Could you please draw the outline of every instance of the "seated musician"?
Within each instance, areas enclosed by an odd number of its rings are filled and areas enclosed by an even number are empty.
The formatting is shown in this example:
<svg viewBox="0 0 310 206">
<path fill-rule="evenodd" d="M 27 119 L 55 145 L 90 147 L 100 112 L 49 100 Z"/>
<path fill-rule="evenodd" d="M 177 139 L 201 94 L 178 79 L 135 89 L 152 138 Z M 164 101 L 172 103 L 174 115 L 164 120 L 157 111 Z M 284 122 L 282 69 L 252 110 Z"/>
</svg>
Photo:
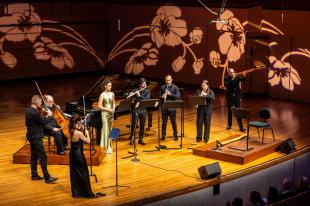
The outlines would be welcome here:
<svg viewBox="0 0 310 206">
<path fill-rule="evenodd" d="M 46 129 L 43 130 L 44 135 L 49 136 L 53 136 L 55 139 L 57 151 L 57 154 L 61 155 L 65 155 L 64 149 L 67 144 L 67 139 L 66 139 L 61 131 L 62 130 L 60 130 L 56 132 Z M 53 97 L 50 95 L 45 94 L 43 98 L 49 110 L 53 112 L 55 108 L 56 107 L 60 107 L 57 105 L 55 105 Z M 57 123 L 57 122 L 53 116 L 47 116 L 46 119 L 48 123 L 46 124 L 52 127 L 59 127 Z"/>
<path fill-rule="evenodd" d="M 132 111 L 131 131 L 130 138 L 130 144 L 133 144 L 133 142 L 135 138 L 135 132 L 137 120 L 139 119 L 140 122 L 139 139 L 138 143 L 142 145 L 145 145 L 144 140 L 143 142 L 144 131 L 146 119 L 146 109 L 134 108 Z M 147 82 L 145 78 L 140 78 L 138 82 L 139 84 L 139 88 L 133 90 L 129 95 L 130 96 L 132 95 L 135 99 L 135 103 L 141 101 L 141 100 L 150 99 L 150 91 L 151 90 L 147 89 L 146 81 Z"/>
</svg>

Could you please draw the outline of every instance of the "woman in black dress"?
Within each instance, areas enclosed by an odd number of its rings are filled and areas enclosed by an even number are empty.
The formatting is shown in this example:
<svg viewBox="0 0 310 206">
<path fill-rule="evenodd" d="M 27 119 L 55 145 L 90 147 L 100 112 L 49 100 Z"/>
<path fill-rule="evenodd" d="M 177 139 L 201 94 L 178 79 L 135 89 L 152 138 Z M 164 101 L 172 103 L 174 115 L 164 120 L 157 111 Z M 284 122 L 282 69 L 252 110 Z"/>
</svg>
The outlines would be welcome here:
<svg viewBox="0 0 310 206">
<path fill-rule="evenodd" d="M 198 89 L 195 94 L 197 96 L 202 96 L 206 97 L 206 105 L 199 105 L 197 108 L 197 120 L 196 124 L 197 132 L 196 141 L 201 143 L 202 139 L 202 128 L 204 124 L 204 132 L 203 137 L 205 142 L 207 143 L 209 139 L 212 110 L 212 102 L 215 98 L 214 92 L 209 88 L 209 84 L 207 80 L 203 80 L 201 84 L 201 89 Z"/>
<path fill-rule="evenodd" d="M 81 117 L 75 116 L 70 119 L 69 127 L 71 135 L 71 143 L 70 156 L 69 154 L 70 160 L 70 174 L 71 186 L 72 196 L 75 198 L 83 197 L 86 198 L 94 198 L 105 195 L 101 193 L 94 194 L 91 189 L 89 174 L 87 163 L 85 157 L 83 153 L 83 142 L 90 144 L 90 140 L 88 130 L 85 130 L 85 135 L 83 134 L 82 129 L 82 124 Z"/>
</svg>

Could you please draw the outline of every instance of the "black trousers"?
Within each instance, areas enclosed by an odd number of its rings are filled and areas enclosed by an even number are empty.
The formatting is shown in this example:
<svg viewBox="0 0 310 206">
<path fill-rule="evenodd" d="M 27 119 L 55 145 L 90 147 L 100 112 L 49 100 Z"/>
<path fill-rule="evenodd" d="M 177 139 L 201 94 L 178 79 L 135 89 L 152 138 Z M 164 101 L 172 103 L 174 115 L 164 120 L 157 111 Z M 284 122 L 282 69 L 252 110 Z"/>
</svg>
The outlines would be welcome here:
<svg viewBox="0 0 310 206">
<path fill-rule="evenodd" d="M 176 137 L 178 136 L 178 134 L 176 120 L 176 109 L 169 109 L 165 110 L 162 110 L 162 137 L 165 138 L 166 136 L 166 130 L 168 118 L 169 116 L 172 125 L 173 131 L 173 136 Z"/>
<path fill-rule="evenodd" d="M 240 95 L 228 95 L 230 96 L 226 96 L 227 105 L 228 109 L 228 126 L 232 126 L 232 112 L 231 107 L 233 107 L 233 106 L 237 108 L 240 108 Z M 237 118 L 237 121 L 240 129 L 244 128 L 243 127 L 242 119 L 241 118 Z"/>
<path fill-rule="evenodd" d="M 50 177 L 50 175 L 47 170 L 47 157 L 44 148 L 43 144 L 42 139 L 33 139 L 29 141 L 31 142 L 30 143 L 31 155 L 30 159 L 31 165 L 31 173 L 32 177 L 34 177 L 38 175 L 37 172 L 37 163 L 38 159 L 39 159 L 43 175 L 44 175 L 45 180 L 49 179 Z"/>
<path fill-rule="evenodd" d="M 44 134 L 49 136 L 53 136 L 55 140 L 56 143 L 57 153 L 64 152 L 64 146 L 66 139 L 63 135 L 61 131 L 56 132 L 44 130 Z"/>
<path fill-rule="evenodd" d="M 197 109 L 197 119 L 196 123 L 197 133 L 196 139 L 198 140 L 202 140 L 202 128 L 204 125 L 204 131 L 203 138 L 204 136 L 204 141 L 208 141 L 209 140 L 210 130 L 211 119 L 212 113 L 212 109 L 211 107 L 203 106 L 199 106 Z"/>
<path fill-rule="evenodd" d="M 131 129 L 131 133 L 130 137 L 133 138 L 135 137 L 135 132 L 137 120 L 139 119 L 140 123 L 139 132 L 139 140 L 143 140 L 145 126 L 146 118 L 146 109 L 137 109 L 133 110 L 132 116 Z"/>
</svg>

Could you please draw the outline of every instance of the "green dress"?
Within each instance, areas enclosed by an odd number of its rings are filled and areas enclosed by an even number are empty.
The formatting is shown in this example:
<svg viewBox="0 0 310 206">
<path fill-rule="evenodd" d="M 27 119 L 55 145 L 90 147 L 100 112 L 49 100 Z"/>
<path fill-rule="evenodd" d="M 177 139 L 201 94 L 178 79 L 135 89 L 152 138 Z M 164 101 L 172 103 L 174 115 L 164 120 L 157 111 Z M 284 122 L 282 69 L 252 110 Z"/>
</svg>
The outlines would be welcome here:
<svg viewBox="0 0 310 206">
<path fill-rule="evenodd" d="M 109 112 L 103 110 L 101 113 L 102 119 L 102 120 L 101 139 L 100 144 L 101 147 L 112 148 L 112 143 L 109 138 L 111 129 L 112 129 L 112 123 L 114 119 L 114 115 Z M 112 109 L 113 107 L 114 93 L 112 92 L 108 92 L 110 93 L 103 93 L 103 100 L 102 105 L 103 107 Z"/>
</svg>

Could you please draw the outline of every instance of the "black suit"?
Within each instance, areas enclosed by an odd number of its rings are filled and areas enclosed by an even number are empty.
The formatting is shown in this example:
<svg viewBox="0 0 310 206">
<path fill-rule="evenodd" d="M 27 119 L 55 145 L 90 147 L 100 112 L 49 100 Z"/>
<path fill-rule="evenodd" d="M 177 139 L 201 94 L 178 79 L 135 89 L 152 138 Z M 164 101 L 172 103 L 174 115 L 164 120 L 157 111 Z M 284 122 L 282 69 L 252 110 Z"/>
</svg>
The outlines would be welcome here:
<svg viewBox="0 0 310 206">
<path fill-rule="evenodd" d="M 173 129 L 173 134 L 174 138 L 178 138 L 178 134 L 176 120 L 176 109 L 174 108 L 169 108 L 167 109 L 162 109 L 162 138 L 163 140 L 166 136 L 166 131 L 168 116 L 170 118 Z M 180 99 L 180 95 L 179 88 L 175 85 L 173 84 L 168 87 L 165 83 L 165 85 L 161 86 L 159 94 L 160 97 L 165 93 L 166 89 L 170 92 L 170 95 L 167 95 L 166 101 L 173 101 L 179 99 Z"/>
<path fill-rule="evenodd" d="M 203 140 L 202 139 L 202 127 L 204 123 L 204 134 L 203 136 L 205 141 L 207 142 L 209 139 L 210 132 L 210 128 L 212 112 L 212 100 L 216 99 L 214 93 L 211 89 L 208 94 L 208 95 L 204 96 L 206 97 L 206 105 L 199 105 L 197 108 L 197 123 L 196 121 L 197 135 L 196 137 L 197 141 Z M 201 90 L 197 90 L 195 94 L 197 96 L 201 96 Z"/>
<path fill-rule="evenodd" d="M 37 171 L 37 161 L 39 158 L 41 167 L 45 180 L 47 180 L 51 177 L 47 170 L 47 159 L 46 155 L 42 141 L 43 135 L 44 137 L 43 130 L 43 126 L 47 129 L 51 130 L 54 128 L 50 126 L 45 118 L 42 118 L 35 108 L 31 107 L 30 107 L 26 109 L 25 116 L 25 121 L 27 129 L 27 133 L 26 136 L 30 143 L 31 153 L 31 173 L 32 177 L 34 177 L 38 176 Z"/>
<path fill-rule="evenodd" d="M 130 138 L 134 138 L 135 134 L 136 123 L 139 117 L 140 122 L 139 139 L 140 142 L 144 141 L 143 140 L 144 131 L 146 119 L 146 109 L 137 109 L 133 108 L 132 113 L 131 132 Z M 141 91 L 140 92 L 140 96 L 136 96 L 135 99 L 135 106 L 136 104 L 136 103 L 141 101 L 142 100 L 150 99 L 150 90 L 146 89 L 145 89 Z M 131 92 L 134 92 L 140 89 L 136 89 Z M 130 140 L 133 141 L 133 139 Z"/>
<path fill-rule="evenodd" d="M 233 80 L 231 76 L 226 76 L 224 79 L 224 84 L 226 88 L 226 98 L 228 110 L 228 126 L 232 126 L 232 112 L 231 107 L 241 108 L 240 107 L 241 92 L 240 85 L 239 87 L 241 81 L 245 81 L 246 79 L 247 78 L 240 76 L 236 76 Z M 237 118 L 237 121 L 240 129 L 243 129 L 242 119 L 241 118 Z"/>
</svg>

